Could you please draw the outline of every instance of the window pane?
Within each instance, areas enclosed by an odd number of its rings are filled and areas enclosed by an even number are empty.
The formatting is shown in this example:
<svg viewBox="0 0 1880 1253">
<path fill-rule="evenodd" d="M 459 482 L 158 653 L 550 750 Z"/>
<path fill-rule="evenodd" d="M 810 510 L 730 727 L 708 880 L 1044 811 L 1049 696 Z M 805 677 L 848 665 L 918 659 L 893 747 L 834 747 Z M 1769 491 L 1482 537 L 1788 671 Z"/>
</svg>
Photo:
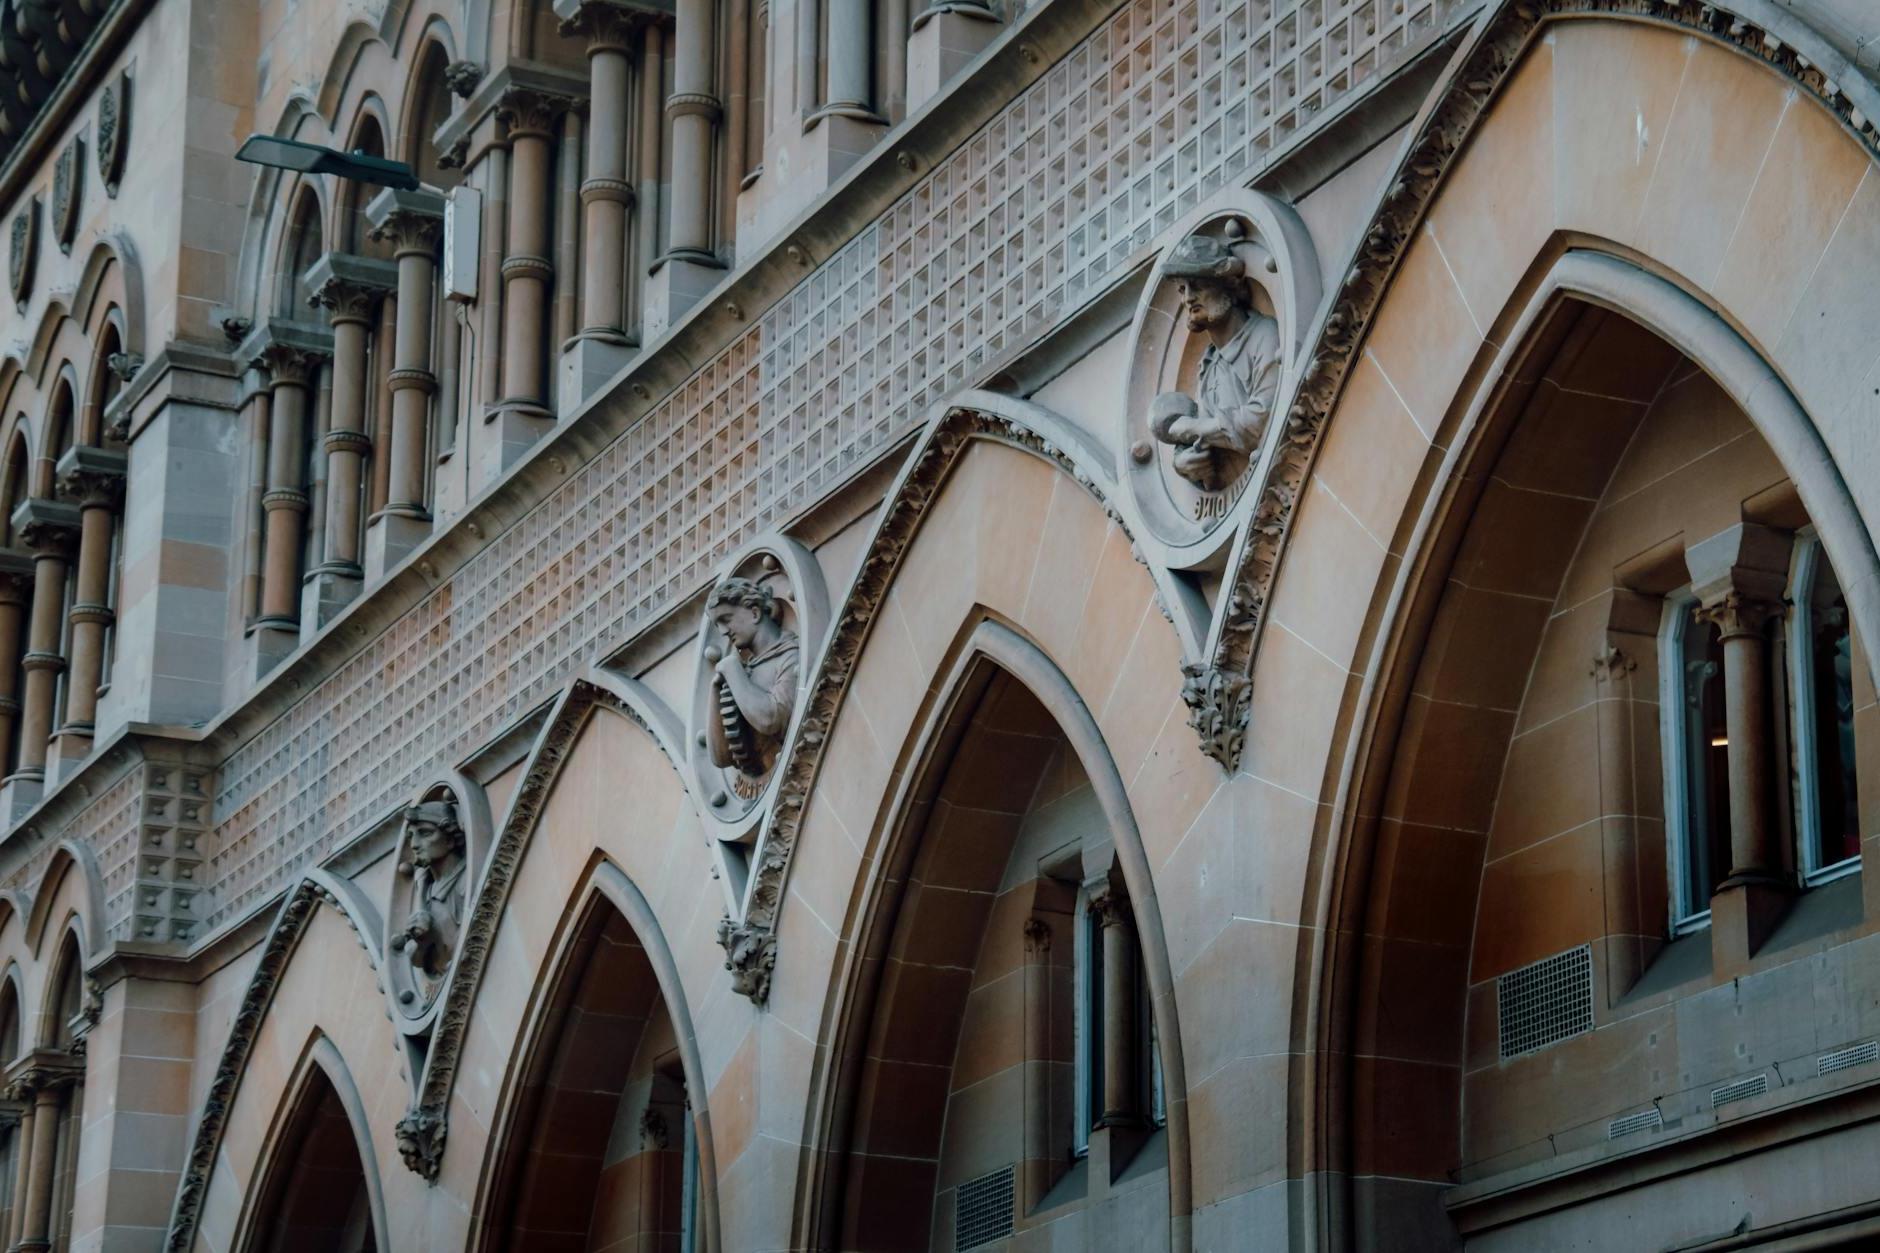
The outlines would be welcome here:
<svg viewBox="0 0 1880 1253">
<path fill-rule="evenodd" d="M 1684 896 L 1687 915 L 1707 911 L 1712 894 L 1729 872 L 1730 854 L 1729 839 L 1728 744 L 1724 692 L 1724 667 L 1720 628 L 1697 618 L 1694 607 L 1684 629 L 1683 685 L 1687 751 L 1686 798 L 1688 840 L 1684 858 Z"/>
<path fill-rule="evenodd" d="M 1860 855 L 1860 839 L 1857 806 L 1852 645 L 1846 600 L 1824 556 L 1818 561 L 1810 597 L 1810 682 L 1812 687 L 1814 764 L 1819 809 L 1813 865 L 1826 866 Z"/>
</svg>

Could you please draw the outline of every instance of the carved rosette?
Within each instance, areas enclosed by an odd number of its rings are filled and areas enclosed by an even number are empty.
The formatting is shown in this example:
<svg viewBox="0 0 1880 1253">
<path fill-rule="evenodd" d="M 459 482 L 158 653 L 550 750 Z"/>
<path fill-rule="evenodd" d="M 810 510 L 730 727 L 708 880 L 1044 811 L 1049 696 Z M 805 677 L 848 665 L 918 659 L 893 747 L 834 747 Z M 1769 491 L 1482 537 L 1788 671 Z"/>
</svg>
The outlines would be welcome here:
<svg viewBox="0 0 1880 1253">
<path fill-rule="evenodd" d="M 1234 189 L 1171 228 L 1153 280 L 1146 288 L 1135 319 L 1127 392 L 1126 434 L 1117 469 L 1146 557 L 1171 570 L 1218 569 L 1260 465 L 1282 426 L 1278 417 L 1296 380 L 1302 335 L 1320 299 L 1319 263 L 1309 236 L 1291 207 L 1260 193 Z"/>
<path fill-rule="evenodd" d="M 127 69 L 108 85 L 100 94 L 97 119 L 97 160 L 99 176 L 109 197 L 116 197 L 121 180 L 128 148 L 132 79 Z"/>
<path fill-rule="evenodd" d="M 40 198 L 36 195 L 29 198 L 16 213 L 10 226 L 9 278 L 11 291 L 16 304 L 22 311 L 31 294 L 33 278 L 36 265 L 39 234 Z"/>
<path fill-rule="evenodd" d="M 82 137 L 74 135 L 61 153 L 54 170 L 52 205 L 52 226 L 56 242 L 62 253 L 70 254 L 76 234 L 82 201 L 84 164 Z"/>
<path fill-rule="evenodd" d="M 761 811 L 773 791 L 776 764 L 795 725 L 814 648 L 828 627 L 827 591 L 815 558 L 795 542 L 774 536 L 742 552 L 720 571 L 701 613 L 694 693 L 687 742 L 696 806 L 722 844 L 721 867 L 736 897 L 741 897 L 753 851 L 749 846 Z"/>
<path fill-rule="evenodd" d="M 487 803 L 479 786 L 455 773 L 427 787 L 398 813 L 399 833 L 394 874 L 384 917 L 385 986 L 393 1022 L 413 1042 L 412 1074 L 423 1068 L 426 1035 L 436 1014 L 442 991 L 455 966 L 489 840 L 490 824 Z"/>
</svg>

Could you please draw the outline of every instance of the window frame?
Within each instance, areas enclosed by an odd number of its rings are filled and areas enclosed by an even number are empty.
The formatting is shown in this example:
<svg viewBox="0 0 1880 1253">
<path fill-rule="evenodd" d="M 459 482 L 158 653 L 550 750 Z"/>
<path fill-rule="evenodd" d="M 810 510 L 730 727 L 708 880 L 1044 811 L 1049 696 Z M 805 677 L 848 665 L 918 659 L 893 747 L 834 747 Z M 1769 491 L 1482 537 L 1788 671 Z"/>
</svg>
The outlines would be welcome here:
<svg viewBox="0 0 1880 1253">
<path fill-rule="evenodd" d="M 1098 962 L 1100 947 L 1093 931 L 1097 921 L 1091 909 L 1088 887 L 1078 887 L 1073 917 L 1074 1051 L 1071 1152 L 1072 1160 L 1083 1159 L 1089 1154 L 1091 1133 L 1096 1119 L 1093 1111 L 1099 1086 L 1095 1073 L 1100 1062 L 1101 990 Z"/>
<path fill-rule="evenodd" d="M 1685 587 L 1666 595 L 1658 638 L 1660 735 L 1663 770 L 1663 799 L 1666 837 L 1670 934 L 1675 938 L 1701 931 L 1710 925 L 1711 911 L 1707 900 L 1698 910 L 1688 898 L 1690 848 L 1694 833 L 1690 803 L 1691 756 L 1684 684 L 1685 662 L 1691 611 L 1700 601 L 1691 588 Z"/>
<path fill-rule="evenodd" d="M 1787 595 L 1789 606 L 1786 623 L 1785 660 L 1790 697 L 1788 711 L 1792 760 L 1794 816 L 1793 829 L 1798 846 L 1797 861 L 1804 888 L 1819 886 L 1861 871 L 1860 852 L 1826 865 L 1818 863 L 1821 830 L 1820 747 L 1816 733 L 1813 640 L 1813 583 L 1826 556 L 1812 527 L 1796 533 Z"/>
</svg>

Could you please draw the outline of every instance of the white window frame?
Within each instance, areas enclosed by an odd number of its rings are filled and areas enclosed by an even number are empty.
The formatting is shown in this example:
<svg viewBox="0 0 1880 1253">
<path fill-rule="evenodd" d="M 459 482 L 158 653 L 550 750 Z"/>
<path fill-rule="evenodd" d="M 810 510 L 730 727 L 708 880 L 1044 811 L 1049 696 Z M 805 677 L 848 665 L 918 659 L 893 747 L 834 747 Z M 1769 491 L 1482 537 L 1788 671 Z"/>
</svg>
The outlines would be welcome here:
<svg viewBox="0 0 1880 1253">
<path fill-rule="evenodd" d="M 1818 537 L 1809 529 L 1797 534 L 1788 589 L 1789 608 L 1786 654 L 1790 695 L 1790 723 L 1795 785 L 1796 830 L 1804 884 L 1811 887 L 1859 872 L 1862 863 L 1859 853 L 1826 866 L 1818 862 L 1821 823 L 1819 774 L 1819 746 L 1816 736 L 1812 625 L 1813 582 L 1823 559 Z"/>
<path fill-rule="evenodd" d="M 1691 759 L 1684 682 L 1687 628 L 1691 608 L 1699 601 L 1689 587 L 1666 595 L 1658 638 L 1660 731 L 1663 769 L 1664 804 L 1672 936 L 1683 936 L 1709 927 L 1710 911 L 1708 900 L 1699 907 L 1688 899 L 1688 864 L 1693 833 L 1689 801 Z"/>
</svg>

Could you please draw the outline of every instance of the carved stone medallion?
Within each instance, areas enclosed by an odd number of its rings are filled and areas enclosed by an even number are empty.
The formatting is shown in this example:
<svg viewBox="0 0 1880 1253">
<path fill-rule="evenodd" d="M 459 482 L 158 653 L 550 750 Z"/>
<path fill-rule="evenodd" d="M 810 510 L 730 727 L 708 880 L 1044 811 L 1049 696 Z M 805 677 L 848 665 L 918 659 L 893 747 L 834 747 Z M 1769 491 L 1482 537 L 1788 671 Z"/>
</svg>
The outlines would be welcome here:
<svg viewBox="0 0 1880 1253">
<path fill-rule="evenodd" d="M 16 305 L 23 310 L 32 290 L 33 273 L 36 265 L 39 230 L 40 200 L 36 194 L 27 200 L 13 218 L 10 228 L 10 258 L 9 277 L 11 291 Z"/>
<path fill-rule="evenodd" d="M 1299 337 L 1319 298 L 1317 260 L 1308 235 L 1289 207 L 1257 193 L 1238 191 L 1179 225 L 1172 233 L 1138 310 L 1127 393 L 1126 435 L 1119 472 L 1141 522 L 1139 538 L 1162 550 L 1156 555 L 1170 568 L 1191 569 L 1219 565 L 1238 506 L 1280 424 L 1275 419 L 1294 380 Z"/>
<path fill-rule="evenodd" d="M 55 240 L 62 253 L 70 254 L 80 218 L 84 171 L 82 138 L 74 135 L 61 153 L 55 165 L 51 217 Z"/>
<path fill-rule="evenodd" d="M 742 843 L 751 837 L 760 810 L 773 789 L 776 762 L 796 721 L 810 658 L 805 654 L 821 637 L 827 625 L 827 594 L 815 558 L 792 541 L 777 537 L 754 546 L 725 567 L 707 595 L 701 619 L 697 671 L 687 745 L 700 810 L 723 841 Z M 749 859 L 741 854 L 732 854 L 727 865 L 734 891 L 741 894 Z"/>
<path fill-rule="evenodd" d="M 487 843 L 489 822 L 480 790 L 466 780 L 445 780 L 432 785 L 397 815 L 400 826 L 394 878 L 385 919 L 386 986 L 395 1022 L 407 1036 L 426 1031 L 461 945 L 461 935 L 474 892 L 476 868 Z"/>
<path fill-rule="evenodd" d="M 126 69 L 100 93 L 97 122 L 97 159 L 99 176 L 108 196 L 115 197 L 121 180 L 128 148 L 131 95 L 131 75 Z"/>
</svg>

